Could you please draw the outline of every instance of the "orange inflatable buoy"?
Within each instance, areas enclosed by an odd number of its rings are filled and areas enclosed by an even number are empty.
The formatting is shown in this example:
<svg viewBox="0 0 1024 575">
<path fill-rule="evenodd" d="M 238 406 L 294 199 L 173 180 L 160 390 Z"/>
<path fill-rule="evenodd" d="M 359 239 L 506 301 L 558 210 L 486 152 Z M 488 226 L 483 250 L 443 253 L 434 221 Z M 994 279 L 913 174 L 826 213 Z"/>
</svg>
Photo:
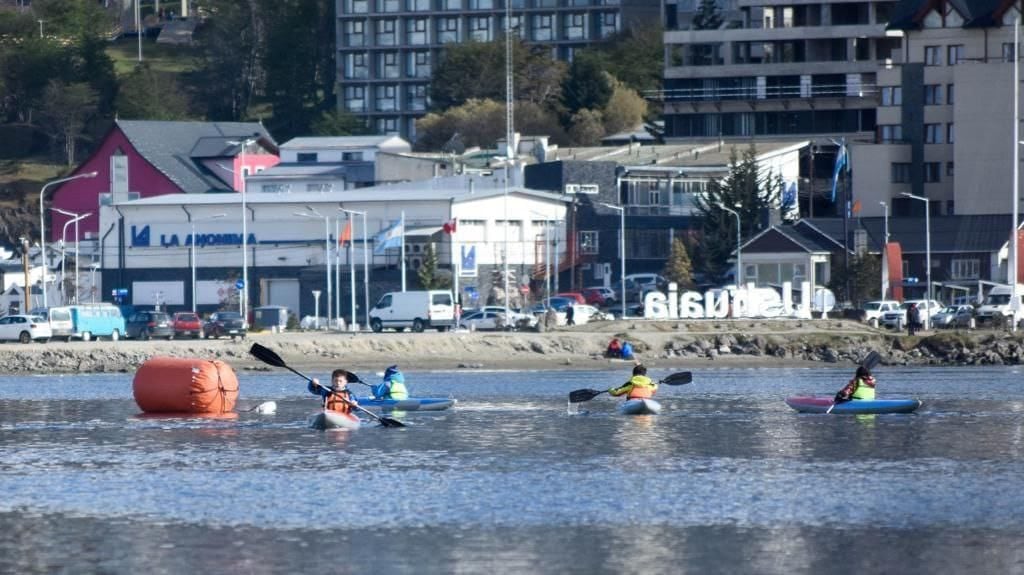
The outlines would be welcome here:
<svg viewBox="0 0 1024 575">
<path fill-rule="evenodd" d="M 220 414 L 233 411 L 238 394 L 238 380 L 232 368 L 222 361 L 187 358 L 155 357 L 144 362 L 136 372 L 133 382 L 133 393 L 135 401 L 145 413 Z"/>
</svg>

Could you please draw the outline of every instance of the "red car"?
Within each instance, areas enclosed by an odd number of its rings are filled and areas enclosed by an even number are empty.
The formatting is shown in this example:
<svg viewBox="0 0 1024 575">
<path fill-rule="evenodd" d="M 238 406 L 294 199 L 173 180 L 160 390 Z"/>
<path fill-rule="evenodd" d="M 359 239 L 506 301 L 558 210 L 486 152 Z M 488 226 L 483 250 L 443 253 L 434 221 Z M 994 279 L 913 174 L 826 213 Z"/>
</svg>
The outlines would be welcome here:
<svg viewBox="0 0 1024 575">
<path fill-rule="evenodd" d="M 196 339 L 202 338 L 204 334 L 201 320 L 197 314 L 192 312 L 178 312 L 174 314 L 172 323 L 175 337 L 181 337 L 190 336 Z"/>
<path fill-rule="evenodd" d="M 587 304 L 599 307 L 605 305 L 606 299 L 601 290 L 596 288 L 585 288 L 581 292 L 585 299 Z"/>
<path fill-rule="evenodd" d="M 582 293 L 578 292 L 563 292 L 554 295 L 557 297 L 561 297 L 573 300 L 579 304 L 586 304 L 588 303 L 585 297 Z"/>
</svg>

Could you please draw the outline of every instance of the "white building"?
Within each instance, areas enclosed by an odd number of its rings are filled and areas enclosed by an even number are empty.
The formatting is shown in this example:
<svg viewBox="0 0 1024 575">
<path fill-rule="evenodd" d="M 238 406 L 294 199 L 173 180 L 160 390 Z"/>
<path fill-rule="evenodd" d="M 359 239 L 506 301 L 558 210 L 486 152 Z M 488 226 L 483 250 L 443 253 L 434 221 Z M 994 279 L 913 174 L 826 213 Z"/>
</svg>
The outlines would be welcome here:
<svg viewBox="0 0 1024 575">
<path fill-rule="evenodd" d="M 401 289 L 399 248 L 374 254 L 375 236 L 405 216 L 406 288 L 418 289 L 416 272 L 429 245 L 435 246 L 439 269 L 450 273 L 453 261 L 464 263 L 459 282 L 467 306 L 474 305 L 472 294 L 487 294 L 491 287 L 492 271 L 508 266 L 518 289 L 544 265 L 546 235 L 553 238 L 555 254 L 564 249 L 566 198 L 558 194 L 516 187 L 506 189 L 501 175 L 486 177 L 463 176 L 339 191 L 270 193 L 248 193 L 246 199 L 249 300 L 252 305 L 283 305 L 301 316 L 314 313 L 313 289 L 322 291 L 320 314 L 336 317 L 339 307 L 346 318 L 351 316 L 349 269 L 355 264 L 358 316 L 363 317 L 366 298 L 371 306 L 380 293 Z M 235 194 L 175 194 L 129 201 L 100 208 L 101 229 L 112 231 L 101 236 L 100 253 L 104 290 L 124 289 L 124 303 L 190 308 L 194 297 L 200 312 L 238 305 L 236 284 L 242 276 L 242 197 Z M 355 216 L 351 230 L 353 249 L 335 249 L 350 217 L 340 209 L 366 213 L 366 229 L 361 216 Z M 369 268 L 369 297 L 362 294 L 364 260 Z M 445 234 L 441 226 L 452 221 L 457 225 L 454 235 Z M 193 264 L 196 271 L 195 297 L 190 283 Z M 191 237 L 194 231 L 197 241 L 193 260 Z"/>
</svg>

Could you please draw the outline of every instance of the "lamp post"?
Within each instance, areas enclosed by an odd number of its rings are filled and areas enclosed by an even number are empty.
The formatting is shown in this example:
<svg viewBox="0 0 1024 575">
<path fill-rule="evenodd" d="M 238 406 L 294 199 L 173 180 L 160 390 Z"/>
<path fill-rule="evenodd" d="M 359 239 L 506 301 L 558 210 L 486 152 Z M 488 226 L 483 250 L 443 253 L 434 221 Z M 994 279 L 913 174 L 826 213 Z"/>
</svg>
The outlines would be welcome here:
<svg viewBox="0 0 1024 575">
<path fill-rule="evenodd" d="M 247 146 L 259 140 L 259 133 L 254 136 L 240 140 L 227 141 L 230 145 L 241 145 L 239 171 L 241 184 L 242 240 L 242 279 L 243 287 L 240 293 L 239 302 L 240 313 L 245 324 L 247 324 L 248 297 L 249 289 L 247 251 L 247 235 L 246 176 L 245 154 Z"/>
<path fill-rule="evenodd" d="M 219 213 L 207 217 L 191 219 L 191 281 L 192 311 L 194 314 L 197 310 L 197 275 L 196 224 L 199 221 L 206 221 L 226 217 L 225 213 Z"/>
<path fill-rule="evenodd" d="M 325 269 L 326 291 L 326 308 L 328 324 L 328 329 L 330 329 L 332 313 L 332 304 L 331 300 L 333 295 L 330 260 L 331 256 L 330 235 L 330 221 L 329 217 L 322 215 L 313 208 L 309 208 L 310 212 L 294 212 L 295 215 L 308 218 L 319 219 L 323 219 L 325 227 Z"/>
<path fill-rule="evenodd" d="M 43 302 L 42 307 L 49 307 L 47 296 L 46 284 L 48 268 L 45 245 L 45 225 L 44 202 L 46 190 L 51 186 L 74 180 L 80 179 L 93 178 L 97 176 L 98 172 L 93 171 L 51 181 L 47 183 L 41 188 L 39 201 L 40 201 L 39 211 L 40 219 L 40 244 L 43 268 L 42 283 L 42 294 Z"/>
<path fill-rule="evenodd" d="M 95 304 L 96 292 L 97 294 L 96 281 L 96 271 L 100 266 L 100 262 L 95 262 L 90 265 L 91 269 L 91 302 Z"/>
<path fill-rule="evenodd" d="M 624 320 L 626 316 L 626 285 L 625 262 L 626 258 L 625 243 L 625 211 L 624 206 L 618 206 L 606 203 L 602 203 L 601 205 L 619 212 L 620 216 L 620 273 L 621 295 L 621 316 Z"/>
<path fill-rule="evenodd" d="M 62 276 L 62 283 L 66 277 L 66 232 L 70 224 L 75 224 L 75 233 L 76 243 L 75 258 L 76 256 L 75 268 L 74 291 L 71 303 L 77 303 L 77 296 L 79 283 L 78 268 L 79 251 L 78 246 L 79 239 L 78 226 L 78 222 L 92 215 L 91 212 L 80 214 L 59 209 L 60 208 L 51 208 L 51 210 L 73 218 L 64 223 L 62 231 L 61 278 Z"/>
<path fill-rule="evenodd" d="M 924 197 L 911 194 L 904 191 L 901 195 L 908 198 L 918 200 L 924 202 L 925 206 L 926 240 L 926 270 L 927 292 L 927 301 L 926 305 L 929 306 L 925 312 L 925 330 L 930 329 L 930 318 L 931 310 L 930 308 L 932 297 L 931 264 L 930 229 L 930 217 L 929 200 Z"/>
<path fill-rule="evenodd" d="M 887 259 L 887 246 L 889 242 L 889 228 L 888 226 L 889 212 L 888 204 L 884 201 L 879 202 L 883 209 L 884 223 L 884 230 L 882 252 L 882 260 L 883 264 L 882 277 L 882 291 L 881 296 L 884 301 L 888 296 L 888 282 Z"/>
<path fill-rule="evenodd" d="M 366 329 L 370 331 L 369 320 L 369 274 L 368 263 L 369 257 L 367 235 L 366 211 L 359 211 L 339 208 L 339 211 L 352 215 L 358 215 L 362 217 L 363 259 L 363 271 L 364 275 L 363 279 L 364 289 L 364 313 L 366 324 Z M 352 268 L 352 281 L 354 282 L 355 269 L 354 266 L 354 248 L 350 240 L 350 261 Z M 352 321 L 353 325 L 358 325 L 355 308 L 354 283 L 352 289 L 353 295 L 353 302 Z"/>
<path fill-rule="evenodd" d="M 736 211 L 720 204 L 719 207 L 723 210 L 735 216 L 737 228 L 736 235 L 736 254 L 737 267 L 735 280 L 737 290 L 739 290 L 741 285 L 742 273 L 741 239 L 741 221 L 740 214 Z"/>
</svg>

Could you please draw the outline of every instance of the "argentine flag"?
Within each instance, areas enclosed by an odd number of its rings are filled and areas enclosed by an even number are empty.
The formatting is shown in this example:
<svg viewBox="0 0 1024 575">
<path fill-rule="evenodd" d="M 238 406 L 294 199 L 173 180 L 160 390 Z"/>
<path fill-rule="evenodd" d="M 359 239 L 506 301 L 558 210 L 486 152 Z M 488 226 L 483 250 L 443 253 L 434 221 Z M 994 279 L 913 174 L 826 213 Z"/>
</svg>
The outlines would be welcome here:
<svg viewBox="0 0 1024 575">
<path fill-rule="evenodd" d="M 374 237 L 374 255 L 382 255 L 386 249 L 400 247 L 402 242 L 404 231 L 404 226 L 401 220 L 397 220 L 384 230 Z"/>
<path fill-rule="evenodd" d="M 845 139 L 839 143 L 839 149 L 834 167 L 831 198 L 832 203 L 836 201 L 836 191 L 838 182 L 841 174 L 844 169 L 848 169 L 848 154 Z"/>
</svg>

